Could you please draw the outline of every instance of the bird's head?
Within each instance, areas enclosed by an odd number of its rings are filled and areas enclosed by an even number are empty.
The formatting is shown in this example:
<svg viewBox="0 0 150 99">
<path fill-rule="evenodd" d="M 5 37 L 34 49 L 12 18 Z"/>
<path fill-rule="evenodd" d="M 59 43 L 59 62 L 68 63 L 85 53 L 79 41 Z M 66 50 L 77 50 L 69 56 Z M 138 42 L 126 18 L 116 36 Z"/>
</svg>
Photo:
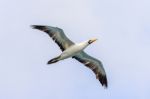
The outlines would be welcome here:
<svg viewBox="0 0 150 99">
<path fill-rule="evenodd" d="M 97 40 L 99 39 L 93 38 L 95 39 L 91 39 L 87 42 L 90 44 L 96 41 Z"/>
</svg>

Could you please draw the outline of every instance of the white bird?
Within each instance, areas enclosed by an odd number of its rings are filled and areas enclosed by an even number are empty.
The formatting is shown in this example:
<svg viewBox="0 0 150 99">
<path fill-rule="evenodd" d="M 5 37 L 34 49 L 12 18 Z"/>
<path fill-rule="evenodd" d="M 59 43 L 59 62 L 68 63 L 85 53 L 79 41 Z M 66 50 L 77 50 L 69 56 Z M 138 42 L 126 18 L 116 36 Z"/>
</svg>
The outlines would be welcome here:
<svg viewBox="0 0 150 99">
<path fill-rule="evenodd" d="M 51 59 L 48 63 L 49 64 L 55 63 L 61 60 L 63 60 L 67 58 L 71 58 L 70 57 L 74 58 L 80 62 L 82 63 L 89 68 L 95 73 L 96 77 L 100 82 L 102 85 L 103 86 L 107 87 L 107 79 L 105 71 L 101 62 L 98 60 L 90 56 L 83 51 L 86 47 L 97 40 L 98 39 L 92 39 L 85 41 L 81 43 L 76 43 L 76 44 L 69 39 L 64 33 L 63 30 L 57 27 L 47 26 L 35 25 L 30 26 L 34 29 L 36 29 L 46 32 L 58 45 L 62 51 L 61 55 L 60 55 L 55 58 Z"/>
</svg>

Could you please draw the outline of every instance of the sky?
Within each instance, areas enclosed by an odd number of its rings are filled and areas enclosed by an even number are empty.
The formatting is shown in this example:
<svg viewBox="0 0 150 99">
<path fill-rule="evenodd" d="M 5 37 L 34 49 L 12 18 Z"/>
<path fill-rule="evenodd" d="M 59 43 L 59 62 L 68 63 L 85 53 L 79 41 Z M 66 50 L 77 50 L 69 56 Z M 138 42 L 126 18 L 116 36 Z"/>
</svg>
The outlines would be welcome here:
<svg viewBox="0 0 150 99">
<path fill-rule="evenodd" d="M 0 65 L 0 98 L 3 99 L 150 99 L 150 76 L 150 61 L 149 63 L 150 55 L 150 9 L 150 0 L 21 0 L 0 0 L 0 7 L 1 5 L 0 14 Z M 35 25 L 33 24 L 56 26 L 62 28 L 67 36 L 74 42 L 81 42 L 93 38 L 98 38 L 98 41 L 94 43 L 84 50 L 88 53 L 88 54 L 102 61 L 108 78 L 108 88 L 106 89 L 102 87 L 98 80 L 96 80 L 95 74 L 89 69 L 82 64 L 71 58 L 54 64 L 49 65 L 45 64 L 51 59 L 55 57 L 61 53 L 61 51 L 57 45 L 43 32 L 31 29 L 30 25 Z"/>
</svg>

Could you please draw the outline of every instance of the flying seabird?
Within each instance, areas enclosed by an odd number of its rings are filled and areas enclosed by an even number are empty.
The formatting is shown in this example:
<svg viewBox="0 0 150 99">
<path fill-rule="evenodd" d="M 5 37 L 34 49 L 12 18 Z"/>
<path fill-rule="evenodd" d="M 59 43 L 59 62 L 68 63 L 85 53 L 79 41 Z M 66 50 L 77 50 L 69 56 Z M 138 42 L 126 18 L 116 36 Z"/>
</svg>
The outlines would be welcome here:
<svg viewBox="0 0 150 99">
<path fill-rule="evenodd" d="M 58 45 L 62 51 L 62 53 L 58 56 L 54 58 L 47 62 L 49 63 L 46 64 L 50 64 L 55 63 L 61 60 L 65 60 L 64 59 L 72 57 L 73 58 L 77 60 L 82 63 L 89 68 L 95 73 L 96 77 L 100 82 L 103 85 L 101 86 L 107 87 L 107 79 L 105 71 L 101 62 L 98 60 L 92 57 L 83 51 L 86 47 L 96 41 L 98 39 L 92 39 L 79 43 L 75 43 L 68 38 L 64 33 L 63 30 L 57 27 L 48 26 L 36 25 L 32 25 L 30 26 L 34 29 L 37 29 L 47 33 Z"/>
</svg>

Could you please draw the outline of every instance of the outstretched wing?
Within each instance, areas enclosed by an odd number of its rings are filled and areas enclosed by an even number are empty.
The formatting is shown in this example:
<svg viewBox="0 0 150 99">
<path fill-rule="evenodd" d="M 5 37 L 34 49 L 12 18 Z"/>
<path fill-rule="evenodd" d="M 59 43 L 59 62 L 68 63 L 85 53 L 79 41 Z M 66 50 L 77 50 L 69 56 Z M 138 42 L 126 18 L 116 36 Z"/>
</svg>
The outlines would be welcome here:
<svg viewBox="0 0 150 99">
<path fill-rule="evenodd" d="M 98 60 L 90 56 L 83 51 L 74 56 L 72 57 L 74 58 L 80 62 L 82 63 L 89 68 L 96 74 L 96 78 L 99 80 L 102 85 L 103 86 L 107 87 L 107 79 L 105 71 L 101 62 Z"/>
<path fill-rule="evenodd" d="M 72 45 L 74 45 L 74 42 L 73 42 L 69 39 L 67 37 L 64 33 L 62 29 L 55 27 L 48 26 L 36 25 L 34 25 L 30 26 L 34 29 L 36 29 L 46 32 L 58 45 L 62 51 L 63 51 Z"/>
</svg>

